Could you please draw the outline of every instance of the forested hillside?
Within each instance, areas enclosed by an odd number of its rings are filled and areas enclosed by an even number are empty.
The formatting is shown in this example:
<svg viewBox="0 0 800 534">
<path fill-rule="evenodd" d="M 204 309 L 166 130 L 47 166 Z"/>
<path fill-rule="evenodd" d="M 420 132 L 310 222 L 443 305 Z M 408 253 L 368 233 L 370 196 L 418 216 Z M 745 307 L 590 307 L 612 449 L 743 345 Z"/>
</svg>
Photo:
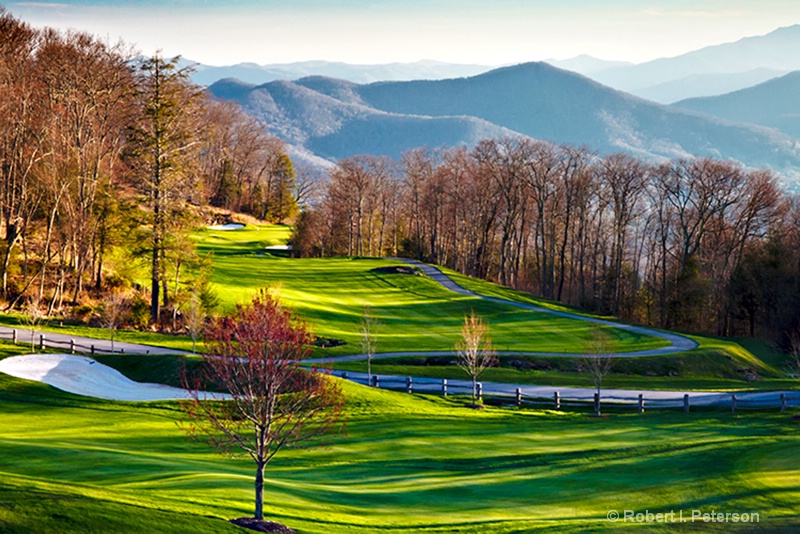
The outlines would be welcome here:
<svg viewBox="0 0 800 534">
<path fill-rule="evenodd" d="M 204 281 L 181 278 L 182 269 L 198 260 L 186 235 L 202 218 L 201 206 L 212 205 L 250 213 L 262 219 L 281 221 L 293 216 L 297 206 L 293 169 L 280 140 L 267 135 L 263 126 L 231 104 L 219 103 L 189 81 L 188 71 L 178 68 L 178 59 L 138 59 L 125 44 L 111 44 L 90 35 L 34 29 L 0 10 L 0 237 L 0 273 L 3 310 L 24 307 L 38 313 L 68 312 L 83 303 L 137 283 L 136 265 L 142 268 L 151 282 L 134 294 L 139 301 L 143 323 L 162 321 L 162 307 L 174 312 L 187 293 L 196 292 Z"/>
<path fill-rule="evenodd" d="M 208 87 L 214 95 L 240 103 L 246 111 L 272 127 L 272 132 L 298 152 L 308 151 L 329 162 L 363 153 L 398 158 L 402 153 L 420 146 L 439 147 L 465 146 L 472 149 L 480 139 L 518 135 L 560 144 L 585 145 L 605 156 L 620 151 L 652 162 L 685 157 L 705 157 L 734 160 L 751 167 L 767 166 L 796 181 L 800 155 L 795 139 L 774 129 L 723 120 L 673 107 L 660 105 L 607 87 L 580 75 L 540 63 L 525 63 L 466 78 L 361 84 L 321 77 L 304 78 L 293 82 L 276 82 L 255 86 L 225 80 Z"/>
<path fill-rule="evenodd" d="M 679 101 L 673 106 L 704 113 L 735 122 L 745 122 L 777 129 L 796 139 L 800 139 L 800 102 L 797 97 L 800 87 L 800 71 L 795 71 L 785 75 L 745 89 L 714 97 L 696 98 Z"/>
</svg>

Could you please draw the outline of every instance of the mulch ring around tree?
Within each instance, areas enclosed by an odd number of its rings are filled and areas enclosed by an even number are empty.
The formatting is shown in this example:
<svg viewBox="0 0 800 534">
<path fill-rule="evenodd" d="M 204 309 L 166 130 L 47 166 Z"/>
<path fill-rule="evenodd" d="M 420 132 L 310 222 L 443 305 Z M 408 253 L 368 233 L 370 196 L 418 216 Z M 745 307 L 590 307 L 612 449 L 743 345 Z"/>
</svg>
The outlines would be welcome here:
<svg viewBox="0 0 800 534">
<path fill-rule="evenodd" d="M 285 534 L 296 534 L 296 531 L 282 524 L 266 520 L 260 520 L 249 517 L 241 517 L 243 518 L 231 519 L 229 522 L 238 526 L 259 532 Z"/>
</svg>

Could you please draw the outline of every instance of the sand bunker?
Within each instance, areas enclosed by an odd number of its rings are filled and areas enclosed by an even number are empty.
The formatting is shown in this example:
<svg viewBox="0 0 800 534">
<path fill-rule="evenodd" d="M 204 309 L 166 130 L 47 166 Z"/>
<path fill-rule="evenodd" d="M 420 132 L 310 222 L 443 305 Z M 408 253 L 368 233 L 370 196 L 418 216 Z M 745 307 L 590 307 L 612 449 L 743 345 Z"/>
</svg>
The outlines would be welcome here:
<svg viewBox="0 0 800 534">
<path fill-rule="evenodd" d="M 208 226 L 208 230 L 224 230 L 222 231 L 242 229 L 246 226 L 240 223 L 230 223 L 226 224 Z"/>
<path fill-rule="evenodd" d="M 185 390 L 160 384 L 140 383 L 129 379 L 116 370 L 87 357 L 65 354 L 34 354 L 6 358 L 0 361 L 0 371 L 15 377 L 42 382 L 61 390 L 74 394 L 111 400 L 132 401 L 147 401 L 185 399 L 188 395 Z"/>
</svg>

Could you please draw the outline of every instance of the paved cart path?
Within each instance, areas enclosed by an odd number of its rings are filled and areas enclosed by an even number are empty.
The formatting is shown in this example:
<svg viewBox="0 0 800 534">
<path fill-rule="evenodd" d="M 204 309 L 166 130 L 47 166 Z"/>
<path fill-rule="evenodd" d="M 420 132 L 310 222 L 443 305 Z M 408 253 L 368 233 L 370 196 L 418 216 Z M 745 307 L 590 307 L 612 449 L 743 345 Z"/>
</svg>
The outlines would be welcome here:
<svg viewBox="0 0 800 534">
<path fill-rule="evenodd" d="M 136 401 L 180 400 L 188 398 L 187 391 L 161 384 L 142 383 L 131 380 L 114 369 L 87 357 L 67 354 L 31 354 L 0 359 L 0 371 L 15 377 L 42 382 L 69 393 L 111 400 Z M 602 401 L 607 407 L 609 403 L 636 404 L 640 393 L 645 397 L 645 409 L 682 407 L 685 393 L 689 395 L 691 407 L 710 406 L 731 406 L 731 393 L 702 391 L 661 391 L 602 389 Z M 518 388 L 527 401 L 536 398 L 547 407 L 551 406 L 554 393 L 559 392 L 564 408 L 574 401 L 591 401 L 595 389 L 584 388 L 488 383 L 482 383 L 484 395 L 514 398 Z M 741 407 L 756 408 L 774 408 L 781 406 L 781 393 L 787 397 L 787 406 L 800 406 L 800 391 L 775 392 L 737 392 L 737 401 Z M 414 393 L 442 394 L 442 379 L 412 377 L 411 388 Z M 407 377 L 378 374 L 378 385 L 384 388 L 406 390 L 408 386 Z M 471 382 L 467 380 L 447 380 L 447 394 L 470 394 Z M 367 384 L 367 374 L 361 373 L 336 371 L 332 374 L 358 383 Z M 215 398 L 225 398 L 224 395 L 215 394 Z"/>
<path fill-rule="evenodd" d="M 177 389 L 165 390 L 152 387 L 157 385 L 123 381 L 105 366 L 87 358 L 63 355 L 33 355 L 10 358 L 0 361 L 0 371 L 22 378 L 42 381 L 61 389 L 83 395 L 122 400 L 149 400 L 184 397 L 184 393 Z M 682 352 L 695 348 L 697 343 L 682 335 L 544 308 L 540 306 L 484 296 L 465 289 L 435 267 L 412 260 L 402 259 L 407 263 L 419 268 L 428 276 L 446 288 L 457 293 L 533 311 L 620 328 L 665 339 L 671 345 L 655 349 L 615 353 L 616 357 L 652 356 Z M 636 402 L 641 393 L 654 407 L 682 406 L 684 395 L 689 395 L 691 406 L 731 405 L 731 392 L 602 389 L 603 402 Z M 591 388 L 563 387 L 497 383 L 482 383 L 486 394 L 514 396 L 518 388 L 523 396 L 551 398 L 557 390 L 564 399 L 590 400 L 595 390 Z M 736 392 L 737 399 L 751 406 L 779 406 L 781 394 L 788 396 L 790 406 L 800 404 L 800 391 L 761 391 L 757 392 Z M 48 343 L 68 346 L 71 340 L 84 347 L 95 346 L 97 351 L 111 352 L 111 341 L 45 332 L 45 337 Z M 124 350 L 124 354 L 181 354 L 185 351 L 132 343 L 114 342 L 116 351 Z M 415 392 L 442 392 L 442 379 L 414 377 L 412 387 Z M 452 356 L 454 351 L 406 351 L 375 354 L 373 359 L 413 356 Z M 377 375 L 382 383 L 395 389 L 405 389 L 406 376 Z M 308 360 L 307 363 L 327 363 L 367 359 L 365 353 L 346 356 Z M 464 380 L 448 380 L 449 393 L 467 393 L 471 388 L 471 382 Z M 499 354 L 536 355 L 568 357 L 582 356 L 578 353 L 498 351 Z M 366 373 L 335 371 L 334 374 L 358 382 L 367 383 Z M 18 340 L 21 344 L 30 341 L 30 330 L 17 329 Z M 0 337 L 9 338 L 12 329 L 0 326 Z M 108 388 L 107 383 L 117 384 Z"/>
<path fill-rule="evenodd" d="M 98 353 L 112 353 L 112 344 L 110 340 L 91 338 L 34 329 L 33 334 L 34 345 L 39 348 L 40 336 L 44 335 L 44 342 L 47 347 L 59 350 L 69 351 L 72 342 L 75 342 L 76 352 L 90 352 L 92 345 Z M 173 355 L 184 354 L 189 352 L 151 345 L 133 343 L 114 340 L 113 347 L 113 353 L 136 354 L 169 354 Z M 10 340 L 16 330 L 17 343 L 21 345 L 31 345 L 31 328 L 0 326 L 0 338 Z"/>
<path fill-rule="evenodd" d="M 781 406 L 781 394 L 787 398 L 787 406 L 800 406 L 800 391 L 738 391 L 734 392 L 714 391 L 688 391 L 672 390 L 620 389 L 602 388 L 601 398 L 604 405 L 608 403 L 636 404 L 641 393 L 645 400 L 645 408 L 681 408 L 684 403 L 684 396 L 688 394 L 691 407 L 710 406 L 731 406 L 732 394 L 736 394 L 737 402 L 742 408 L 775 408 Z M 518 388 L 523 396 L 539 399 L 542 403 L 551 405 L 557 391 L 565 404 L 571 401 L 592 401 L 596 388 L 590 388 L 481 382 L 484 396 L 501 396 L 514 398 Z M 438 378 L 412 377 L 412 392 L 417 393 L 441 394 L 443 381 Z M 379 387 L 396 390 L 406 390 L 408 377 L 373 373 L 373 377 L 377 376 Z M 469 395 L 472 389 L 471 380 L 447 379 L 447 394 L 456 394 Z M 362 384 L 368 384 L 368 377 L 366 373 L 336 370 L 331 374 Z"/>
</svg>

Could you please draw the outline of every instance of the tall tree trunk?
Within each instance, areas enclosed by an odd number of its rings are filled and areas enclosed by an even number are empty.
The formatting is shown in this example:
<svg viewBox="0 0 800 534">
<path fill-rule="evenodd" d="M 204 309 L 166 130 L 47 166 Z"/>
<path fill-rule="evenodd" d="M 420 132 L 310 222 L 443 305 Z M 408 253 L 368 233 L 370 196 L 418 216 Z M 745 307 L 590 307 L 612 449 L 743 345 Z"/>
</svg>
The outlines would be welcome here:
<svg viewBox="0 0 800 534">
<path fill-rule="evenodd" d="M 17 242 L 18 235 L 16 225 L 7 225 L 7 245 L 2 266 L 2 274 L 3 294 L 4 298 L 8 298 L 8 271 L 13 247 L 14 247 Z"/>
</svg>

